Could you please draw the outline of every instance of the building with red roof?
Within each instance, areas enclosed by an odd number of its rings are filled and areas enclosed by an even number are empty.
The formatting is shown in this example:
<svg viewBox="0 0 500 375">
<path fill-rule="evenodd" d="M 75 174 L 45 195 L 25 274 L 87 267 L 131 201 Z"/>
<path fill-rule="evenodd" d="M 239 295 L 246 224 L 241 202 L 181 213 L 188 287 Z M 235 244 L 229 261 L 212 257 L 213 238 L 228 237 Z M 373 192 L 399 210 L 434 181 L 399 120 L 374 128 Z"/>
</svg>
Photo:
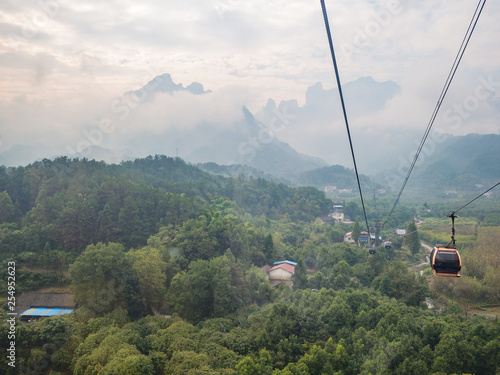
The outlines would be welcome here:
<svg viewBox="0 0 500 375">
<path fill-rule="evenodd" d="M 292 278 L 296 266 L 292 262 L 286 261 L 283 262 L 277 262 L 273 267 L 269 269 L 268 273 L 268 277 L 270 282 L 272 286 L 278 286 L 284 283 L 291 286 L 293 285 Z"/>
</svg>

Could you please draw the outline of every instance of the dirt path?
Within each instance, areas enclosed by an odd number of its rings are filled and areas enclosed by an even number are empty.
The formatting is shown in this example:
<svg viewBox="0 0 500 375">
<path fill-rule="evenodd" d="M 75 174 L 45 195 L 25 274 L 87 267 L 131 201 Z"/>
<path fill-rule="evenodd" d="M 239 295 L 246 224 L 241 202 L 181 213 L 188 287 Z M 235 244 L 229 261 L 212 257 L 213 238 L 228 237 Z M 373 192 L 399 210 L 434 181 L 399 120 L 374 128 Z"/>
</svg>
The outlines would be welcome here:
<svg viewBox="0 0 500 375">
<path fill-rule="evenodd" d="M 408 268 L 408 269 L 413 271 L 415 272 L 419 272 L 421 275 L 423 272 L 423 270 L 425 266 L 429 265 L 429 256 L 427 253 L 425 256 L 425 261 L 422 259 L 420 264 L 415 265 Z M 433 247 L 424 243 L 421 242 L 421 246 L 423 247 L 430 253 Z"/>
<path fill-rule="evenodd" d="M 429 265 L 429 261 L 428 263 L 427 261 L 410 267 L 408 269 L 412 271 L 417 272 L 421 274 L 423 273 L 423 268 L 428 265 Z"/>
<path fill-rule="evenodd" d="M 429 260 L 430 262 L 429 256 L 427 253 L 425 256 L 425 262 L 422 258 L 421 263 L 410 267 L 408 267 L 408 269 L 421 275 L 423 274 L 425 267 L 429 266 Z M 427 297 L 425 300 L 425 305 L 426 303 L 427 308 L 431 309 L 435 307 L 435 306 L 431 298 Z M 421 246 L 428 250 L 430 255 L 432 248 L 432 247 L 426 244 L 422 243 L 421 242 Z"/>
<path fill-rule="evenodd" d="M 422 242 L 421 241 L 421 246 L 425 248 L 425 249 L 429 251 L 429 253 L 432 251 L 433 247 Z"/>
</svg>

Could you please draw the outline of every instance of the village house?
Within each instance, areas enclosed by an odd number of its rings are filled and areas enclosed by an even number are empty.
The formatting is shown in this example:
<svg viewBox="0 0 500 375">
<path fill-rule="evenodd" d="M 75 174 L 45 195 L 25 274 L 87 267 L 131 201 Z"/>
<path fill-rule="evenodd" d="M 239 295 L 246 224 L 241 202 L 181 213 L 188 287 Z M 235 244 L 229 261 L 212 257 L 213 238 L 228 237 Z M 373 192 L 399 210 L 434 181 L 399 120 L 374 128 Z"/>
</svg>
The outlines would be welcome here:
<svg viewBox="0 0 500 375">
<path fill-rule="evenodd" d="M 358 240 L 358 244 L 361 245 L 368 245 L 370 241 L 370 237 L 367 231 L 362 231 L 360 236 Z"/>
<path fill-rule="evenodd" d="M 336 223 L 341 222 L 342 222 L 344 218 L 344 214 L 343 213 L 338 211 L 334 211 L 334 212 L 329 214 L 328 216 L 333 219 Z"/>
<path fill-rule="evenodd" d="M 324 192 L 327 193 L 332 193 L 337 190 L 337 186 L 325 186 L 324 188 Z"/>
<path fill-rule="evenodd" d="M 46 317 L 64 315 L 72 312 L 76 306 L 72 293 L 52 293 L 30 292 L 25 292 L 17 299 L 16 308 L 19 318 L 24 321 L 31 321 Z"/>
<path fill-rule="evenodd" d="M 355 242 L 352 238 L 352 232 L 349 232 L 344 235 L 344 242 L 351 243 L 349 244 L 354 244 Z"/>
<path fill-rule="evenodd" d="M 354 189 L 339 189 L 338 192 L 339 194 L 352 193 L 352 190 Z"/>
<path fill-rule="evenodd" d="M 293 276 L 297 263 L 286 260 L 287 261 L 281 261 L 273 263 L 273 266 L 267 271 L 270 284 L 274 287 L 278 287 L 279 285 L 284 284 L 291 286 L 293 286 L 292 276 Z"/>
</svg>

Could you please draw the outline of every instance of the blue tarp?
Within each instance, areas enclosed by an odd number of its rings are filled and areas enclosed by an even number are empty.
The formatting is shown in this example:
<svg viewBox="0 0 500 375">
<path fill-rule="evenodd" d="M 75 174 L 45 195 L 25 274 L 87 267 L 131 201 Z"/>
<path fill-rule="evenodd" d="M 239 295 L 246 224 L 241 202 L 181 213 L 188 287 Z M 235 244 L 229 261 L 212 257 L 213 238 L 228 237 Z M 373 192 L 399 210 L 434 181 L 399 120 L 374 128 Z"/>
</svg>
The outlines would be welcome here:
<svg viewBox="0 0 500 375">
<path fill-rule="evenodd" d="M 46 316 L 54 316 L 67 314 L 71 313 L 74 309 L 68 308 L 60 308 L 40 307 L 32 307 L 20 314 L 22 316 L 31 316 L 35 317 Z"/>
<path fill-rule="evenodd" d="M 280 264 L 285 263 L 295 266 L 297 266 L 297 263 L 295 262 L 290 261 L 286 260 L 284 261 L 282 261 L 274 262 L 273 265 L 277 265 Z"/>
</svg>

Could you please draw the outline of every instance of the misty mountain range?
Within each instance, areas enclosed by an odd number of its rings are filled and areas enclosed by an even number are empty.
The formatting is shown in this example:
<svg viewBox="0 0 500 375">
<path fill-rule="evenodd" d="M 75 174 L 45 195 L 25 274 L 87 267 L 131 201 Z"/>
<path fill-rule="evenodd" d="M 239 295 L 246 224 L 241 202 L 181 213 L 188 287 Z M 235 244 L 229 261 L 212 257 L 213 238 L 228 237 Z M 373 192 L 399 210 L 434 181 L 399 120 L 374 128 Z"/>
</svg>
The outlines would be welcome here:
<svg viewBox="0 0 500 375">
<path fill-rule="evenodd" d="M 116 106 L 117 110 L 132 112 L 124 121 L 123 130 L 101 144 L 95 145 L 78 154 L 70 153 L 64 149 L 41 144 L 31 145 L 15 145 L 11 149 L 0 154 L 0 164 L 7 166 L 25 165 L 37 160 L 64 155 L 72 157 L 83 157 L 115 163 L 149 155 L 159 154 L 178 156 L 191 163 L 214 163 L 218 165 L 241 165 L 292 183 L 307 184 L 302 173 L 329 166 L 323 158 L 306 155 L 291 146 L 294 134 L 301 140 L 299 147 L 316 143 L 328 153 L 328 160 L 352 169 L 352 161 L 344 129 L 338 131 L 340 135 L 332 139 L 325 139 L 315 134 L 318 127 L 329 127 L 342 116 L 336 89 L 324 89 L 321 83 L 310 86 L 306 92 L 304 105 L 300 106 L 297 100 L 282 101 L 278 104 L 270 98 L 266 105 L 254 114 L 245 106 L 226 109 L 236 114 L 231 122 L 221 127 L 217 117 L 211 118 L 211 108 L 222 103 L 210 102 L 203 113 L 204 100 L 214 95 L 211 90 L 205 90 L 201 83 L 194 82 L 187 86 L 174 82 L 168 73 L 156 77 L 141 88 L 124 93 L 120 103 L 135 103 L 138 109 Z M 440 138 L 440 144 L 430 144 L 424 151 L 414 173 L 422 179 L 436 178 L 442 175 L 466 173 L 483 178 L 499 176 L 500 135 L 470 135 L 458 137 L 449 135 Z M 381 138 L 388 134 L 356 134 L 355 149 L 359 171 L 365 175 L 377 175 L 380 183 L 389 183 L 401 179 L 408 164 L 407 154 L 416 148 L 415 139 L 421 139 L 419 132 L 404 131 L 397 136 L 405 142 L 382 142 Z M 400 88 L 394 81 L 378 82 L 368 76 L 342 85 L 352 118 L 369 115 L 379 110 L 400 93 Z M 169 118 L 169 112 L 163 114 L 165 123 L 175 123 L 162 126 L 161 117 L 156 127 L 150 128 L 146 126 L 144 132 L 130 136 L 126 128 L 141 127 L 154 117 L 150 114 L 161 109 L 171 99 L 182 105 L 192 103 L 185 112 L 186 117 L 198 115 L 196 126 L 180 126 Z"/>
</svg>

